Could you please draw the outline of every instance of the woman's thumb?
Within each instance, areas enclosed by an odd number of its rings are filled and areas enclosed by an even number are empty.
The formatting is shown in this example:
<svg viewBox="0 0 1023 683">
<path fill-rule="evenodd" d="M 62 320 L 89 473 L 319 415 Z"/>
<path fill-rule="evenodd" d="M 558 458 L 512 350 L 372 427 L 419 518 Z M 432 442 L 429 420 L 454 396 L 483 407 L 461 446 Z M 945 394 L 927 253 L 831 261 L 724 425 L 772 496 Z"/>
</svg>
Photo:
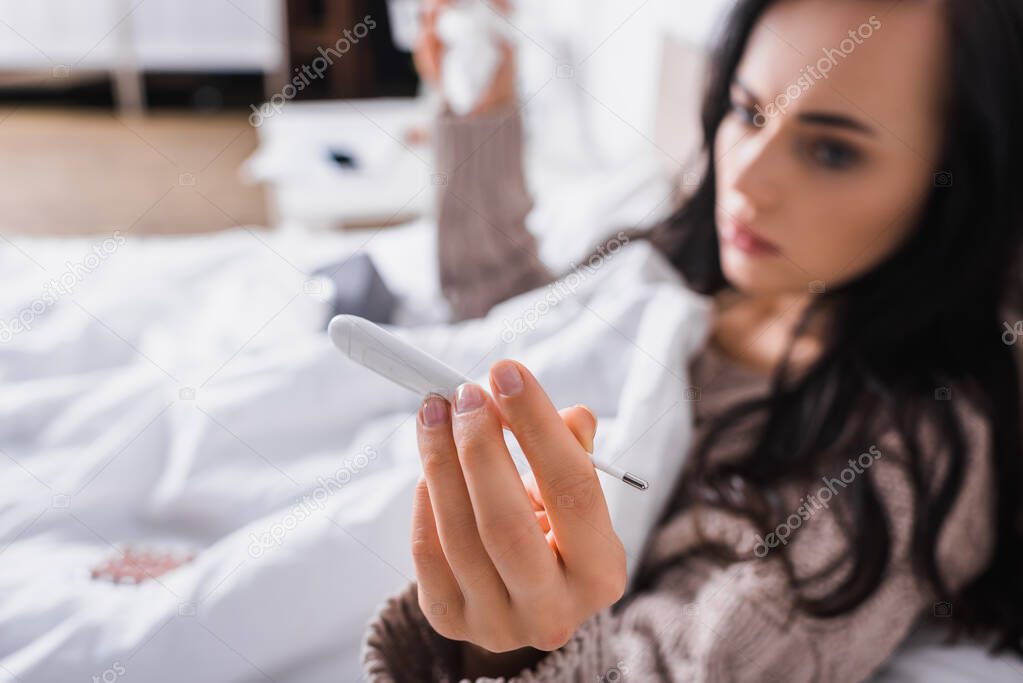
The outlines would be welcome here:
<svg viewBox="0 0 1023 683">
<path fill-rule="evenodd" d="M 597 423 L 596 416 L 585 406 L 580 404 L 567 408 L 561 409 L 559 413 L 563 421 L 587 452 L 592 453 Z"/>
</svg>

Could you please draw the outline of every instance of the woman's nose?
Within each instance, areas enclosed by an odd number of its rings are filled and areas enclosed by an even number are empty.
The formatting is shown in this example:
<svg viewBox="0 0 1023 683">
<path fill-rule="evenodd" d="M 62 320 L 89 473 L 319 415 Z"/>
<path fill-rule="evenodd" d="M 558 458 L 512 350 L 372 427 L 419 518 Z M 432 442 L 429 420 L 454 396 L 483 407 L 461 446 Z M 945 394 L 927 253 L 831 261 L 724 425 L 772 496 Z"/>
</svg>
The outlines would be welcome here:
<svg viewBox="0 0 1023 683">
<path fill-rule="evenodd" d="M 733 151 L 734 156 L 733 183 L 735 190 L 744 195 L 752 206 L 761 210 L 772 208 L 780 199 L 781 194 L 778 180 L 782 174 L 780 167 L 780 140 L 774 135 L 762 130 L 759 135 L 753 137 Z"/>
</svg>

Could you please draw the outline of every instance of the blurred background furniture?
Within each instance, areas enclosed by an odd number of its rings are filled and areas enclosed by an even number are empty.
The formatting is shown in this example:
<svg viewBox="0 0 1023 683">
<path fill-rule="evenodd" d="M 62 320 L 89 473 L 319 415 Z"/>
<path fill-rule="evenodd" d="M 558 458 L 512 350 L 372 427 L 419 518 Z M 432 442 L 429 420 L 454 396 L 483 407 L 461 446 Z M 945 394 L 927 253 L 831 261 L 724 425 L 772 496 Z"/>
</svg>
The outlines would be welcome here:
<svg viewBox="0 0 1023 683">
<path fill-rule="evenodd" d="M 369 15 L 377 26 L 293 99 L 302 101 L 390 95 L 411 99 L 418 86 L 410 56 L 392 46 L 386 0 L 93 0 L 86 4 L 70 0 L 35 0 L 30 3 L 0 0 L 0 145 L 8 162 L 0 171 L 0 231 L 7 233 L 58 234 L 100 233 L 129 228 L 136 233 L 208 232 L 241 224 L 264 226 L 274 204 L 261 187 L 244 179 L 238 169 L 258 145 L 257 131 L 247 119 L 252 109 L 280 92 L 299 70 Z M 314 166 L 308 172 L 315 175 L 324 169 Z"/>
<path fill-rule="evenodd" d="M 201 0 L 91 0 L 87 4 L 70 0 L 42 0 L 27 3 L 14 0 L 0 0 L 0 69 L 22 74 L 22 82 L 30 81 L 32 76 L 59 79 L 110 73 L 114 82 L 117 104 L 123 110 L 139 110 L 145 106 L 144 74 L 184 72 L 261 73 L 270 93 L 286 67 L 285 10 L 282 0 L 234 0 L 225 3 Z"/>
<path fill-rule="evenodd" d="M 431 108 L 420 89 L 410 54 L 416 31 L 418 0 L 94 0 L 85 7 L 71 0 L 0 1 L 0 144 L 10 162 L 0 172 L 0 232 L 73 234 L 131 229 L 135 233 L 206 232 L 241 224 L 318 230 L 391 224 L 428 213 L 434 192 L 428 139 L 409 132 L 431 118 Z M 704 40 L 722 0 L 691 7 L 669 0 L 560 0 L 520 0 L 524 11 L 514 19 L 520 42 L 520 81 L 528 138 L 528 174 L 536 193 L 535 232 L 558 230 L 549 252 L 566 257 L 612 223 L 633 224 L 655 220 L 674 176 L 681 174 L 696 144 L 695 104 Z M 296 78 L 350 31 L 362 35 L 321 74 L 293 89 Z M 255 116 L 270 100 L 273 114 Z"/>
<path fill-rule="evenodd" d="M 287 34 L 289 63 L 293 67 L 309 64 L 320 55 L 320 51 L 336 44 L 339 39 L 368 18 L 373 23 L 365 37 L 358 37 L 358 48 L 347 52 L 331 66 L 325 77 L 314 82 L 303 94 L 303 99 L 325 99 L 412 96 L 417 92 L 418 79 L 409 52 L 394 39 L 389 4 L 386 0 L 287 0 Z"/>
<path fill-rule="evenodd" d="M 278 114 L 266 119 L 258 129 L 259 146 L 243 167 L 247 177 L 266 186 L 270 222 L 279 228 L 314 230 L 392 225 L 426 213 L 432 204 L 431 147 L 408 138 L 410 129 L 427 126 L 431 112 L 424 98 L 385 98 L 374 100 L 345 100 L 291 103 Z"/>
</svg>

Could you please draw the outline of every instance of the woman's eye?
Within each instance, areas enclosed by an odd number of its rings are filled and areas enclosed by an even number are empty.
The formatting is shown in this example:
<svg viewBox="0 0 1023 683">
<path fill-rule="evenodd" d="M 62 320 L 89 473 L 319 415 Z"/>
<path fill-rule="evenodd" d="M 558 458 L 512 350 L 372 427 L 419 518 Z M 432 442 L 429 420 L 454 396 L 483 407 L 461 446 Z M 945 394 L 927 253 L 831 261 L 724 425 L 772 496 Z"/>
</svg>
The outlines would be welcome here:
<svg viewBox="0 0 1023 683">
<path fill-rule="evenodd" d="M 855 164 L 860 158 L 859 153 L 852 147 L 844 143 L 824 140 L 810 144 L 807 153 L 812 162 L 829 169 L 836 170 L 845 169 Z"/>
<path fill-rule="evenodd" d="M 741 122 L 745 125 L 758 128 L 762 126 L 762 121 L 760 121 L 756 110 L 733 100 L 729 104 L 731 110 L 738 116 Z"/>
</svg>

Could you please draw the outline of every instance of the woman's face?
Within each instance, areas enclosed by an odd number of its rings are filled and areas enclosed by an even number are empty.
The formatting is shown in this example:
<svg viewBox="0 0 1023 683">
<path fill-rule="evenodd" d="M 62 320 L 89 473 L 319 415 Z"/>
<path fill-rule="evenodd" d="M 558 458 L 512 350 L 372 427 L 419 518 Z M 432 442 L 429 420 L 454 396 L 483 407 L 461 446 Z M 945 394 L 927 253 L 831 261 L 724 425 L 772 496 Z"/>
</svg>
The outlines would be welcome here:
<svg viewBox="0 0 1023 683">
<path fill-rule="evenodd" d="M 731 87 L 731 106 L 716 136 L 716 217 L 722 268 L 731 285 L 749 294 L 816 293 L 854 278 L 879 263 L 908 236 L 929 193 L 955 181 L 937 167 L 941 136 L 945 37 L 939 3 L 926 0 L 911 2 L 782 0 L 762 16 L 750 38 Z"/>
</svg>

